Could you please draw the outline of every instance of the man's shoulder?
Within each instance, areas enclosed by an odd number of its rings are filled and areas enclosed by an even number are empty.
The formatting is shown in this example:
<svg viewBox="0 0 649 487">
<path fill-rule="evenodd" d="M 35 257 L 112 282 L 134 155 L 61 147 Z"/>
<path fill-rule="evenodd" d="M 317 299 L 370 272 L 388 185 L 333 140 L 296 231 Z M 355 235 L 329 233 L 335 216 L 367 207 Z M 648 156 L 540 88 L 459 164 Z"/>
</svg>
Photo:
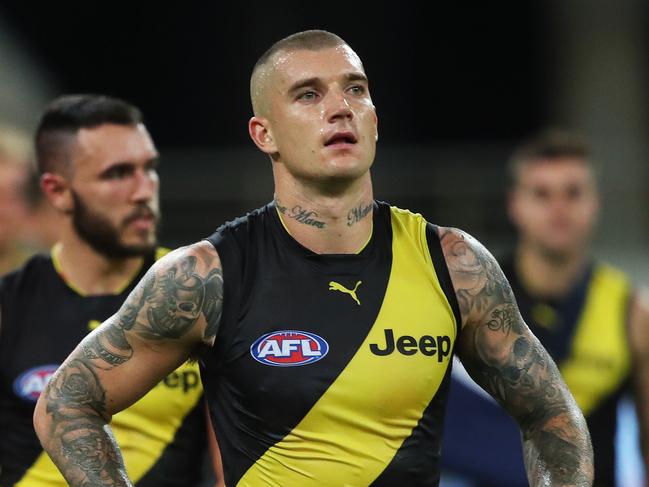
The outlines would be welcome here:
<svg viewBox="0 0 649 487">
<path fill-rule="evenodd" d="M 41 279 L 45 273 L 51 273 L 53 269 L 52 257 L 48 254 L 36 254 L 31 257 L 20 267 L 0 278 L 0 292 L 5 293 L 12 289 L 15 289 L 27 285 L 35 280 Z"/>
<path fill-rule="evenodd" d="M 602 286 L 619 289 L 623 293 L 629 294 L 632 288 L 632 284 L 628 275 L 621 269 L 607 262 L 599 260 L 595 260 L 593 266 L 592 279 Z"/>
<path fill-rule="evenodd" d="M 161 259 L 172 251 L 172 249 L 167 247 L 162 246 L 158 246 L 155 250 L 153 256 L 152 256 L 154 261 L 157 261 Z"/>
<path fill-rule="evenodd" d="M 241 238 L 246 235 L 254 229 L 262 229 L 266 228 L 268 220 L 272 217 L 272 212 L 276 211 L 273 202 L 266 205 L 251 211 L 243 215 L 228 221 L 219 226 L 214 233 L 205 239 L 210 242 L 215 246 L 224 240 L 232 237 L 237 238 Z"/>
</svg>

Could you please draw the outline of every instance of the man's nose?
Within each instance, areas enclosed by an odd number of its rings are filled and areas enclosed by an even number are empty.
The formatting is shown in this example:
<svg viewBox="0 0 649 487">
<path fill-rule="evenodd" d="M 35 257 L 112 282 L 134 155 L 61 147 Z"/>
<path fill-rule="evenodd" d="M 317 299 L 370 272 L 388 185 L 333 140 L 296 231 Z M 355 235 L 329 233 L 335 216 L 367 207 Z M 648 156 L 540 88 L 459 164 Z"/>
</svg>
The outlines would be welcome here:
<svg viewBox="0 0 649 487">
<path fill-rule="evenodd" d="M 353 111 L 344 93 L 337 90 L 333 90 L 328 94 L 328 98 L 326 102 L 327 110 L 327 119 L 331 122 L 341 119 L 352 119 L 354 115 Z"/>
<path fill-rule="evenodd" d="M 137 170 L 135 177 L 135 188 L 132 197 L 133 200 L 139 202 L 152 200 L 157 195 L 159 184 L 159 179 L 156 171 L 148 170 Z"/>
</svg>

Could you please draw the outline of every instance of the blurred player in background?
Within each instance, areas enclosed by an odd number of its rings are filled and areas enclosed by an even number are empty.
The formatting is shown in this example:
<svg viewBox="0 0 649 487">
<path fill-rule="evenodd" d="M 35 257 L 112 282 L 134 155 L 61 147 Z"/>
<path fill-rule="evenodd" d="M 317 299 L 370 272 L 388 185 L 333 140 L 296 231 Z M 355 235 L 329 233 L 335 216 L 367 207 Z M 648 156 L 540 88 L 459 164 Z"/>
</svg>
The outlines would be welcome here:
<svg viewBox="0 0 649 487">
<path fill-rule="evenodd" d="M 514 154 L 510 163 L 512 183 L 508 204 L 510 218 L 519 233 L 515 251 L 499 261 L 511 285 L 523 318 L 557 363 L 566 382 L 587 419 L 594 449 L 596 486 L 615 487 L 615 441 L 618 402 L 631 383 L 634 387 L 636 406 L 640 422 L 645 466 L 649 457 L 649 306 L 642 292 L 633 289 L 626 276 L 618 270 L 591 256 L 590 246 L 599 208 L 599 197 L 588 145 L 575 134 L 550 129 L 525 142 Z M 460 366 L 454 370 L 445 429 L 446 439 L 443 461 L 446 471 L 462 473 L 474 481 L 471 485 L 502 487 L 527 485 L 519 436 L 515 423 L 473 383 Z"/>
<path fill-rule="evenodd" d="M 24 245 L 21 239 L 21 233 L 28 214 L 28 206 L 25 194 L 30 174 L 30 141 L 28 136 L 20 131 L 6 124 L 0 124 L 0 276 L 20 266 L 32 253 L 31 249 Z"/>
<path fill-rule="evenodd" d="M 159 179 L 156 171 L 159 155 L 143 123 L 139 110 L 126 102 L 105 96 L 75 95 L 57 98 L 47 108 L 39 124 L 35 138 L 37 159 L 43 191 L 62 219 L 59 239 L 49 255 L 36 255 L 18 270 L 3 277 L 0 284 L 0 485 L 34 487 L 67 485 L 62 476 L 41 447 L 31 424 L 36 401 L 51 375 L 75 346 L 102 321 L 116 312 L 135 285 L 151 265 L 167 251 L 157 246 Z M 128 409 L 114 416 L 112 426 L 122 450 L 127 469 L 138 486 L 188 487 L 198 484 L 207 442 L 207 435 L 202 388 L 197 364 L 183 364 L 157 384 L 152 391 Z M 108 343 L 118 344 L 119 337 L 111 336 Z M 88 448 L 80 442 L 76 448 Z M 81 388 L 74 394 L 85 394 Z"/>
</svg>

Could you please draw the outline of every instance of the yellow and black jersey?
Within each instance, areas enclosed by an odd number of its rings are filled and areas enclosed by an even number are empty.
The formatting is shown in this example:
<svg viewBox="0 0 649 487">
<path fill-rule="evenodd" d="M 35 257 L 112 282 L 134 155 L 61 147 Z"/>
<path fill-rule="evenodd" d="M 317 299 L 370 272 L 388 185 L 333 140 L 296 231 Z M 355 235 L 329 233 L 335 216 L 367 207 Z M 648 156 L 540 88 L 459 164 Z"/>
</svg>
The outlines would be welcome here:
<svg viewBox="0 0 649 487">
<path fill-rule="evenodd" d="M 132 289 L 164 249 L 146 258 L 141 270 L 119 294 L 85 296 L 68 284 L 60 272 L 56 259 L 45 255 L 35 256 L 20 269 L 0 279 L 0 487 L 50 487 L 68 485 L 42 448 L 32 426 L 32 419 L 35 402 L 52 374 L 89 331 L 116 312 Z M 168 376 L 149 393 L 128 409 L 114 416 L 111 425 L 121 449 L 130 478 L 139 486 L 185 487 L 195 485 L 200 474 L 206 439 L 202 390 L 198 366 L 185 364 Z"/>
<path fill-rule="evenodd" d="M 458 336 L 459 311 L 435 227 L 419 216 L 378 202 L 374 204 L 372 237 L 357 255 L 317 255 L 299 244 L 285 229 L 273 203 L 221 227 L 209 240 L 218 251 L 223 266 L 224 294 L 222 322 L 214 347 L 202 358 L 201 373 L 222 455 L 226 485 L 251 487 L 438 486 L 443 414 L 454 346 Z"/>
</svg>

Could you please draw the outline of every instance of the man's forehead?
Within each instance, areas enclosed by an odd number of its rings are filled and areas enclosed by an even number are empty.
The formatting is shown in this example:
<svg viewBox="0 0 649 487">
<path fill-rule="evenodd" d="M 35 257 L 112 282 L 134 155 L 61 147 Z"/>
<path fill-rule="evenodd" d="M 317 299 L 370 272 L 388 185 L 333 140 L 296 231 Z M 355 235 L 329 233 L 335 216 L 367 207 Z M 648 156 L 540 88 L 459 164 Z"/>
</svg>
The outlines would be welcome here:
<svg viewBox="0 0 649 487">
<path fill-rule="evenodd" d="M 288 51 L 280 51 L 271 60 L 271 69 L 282 81 L 292 81 L 296 78 L 303 77 L 327 77 L 339 73 L 349 73 L 353 72 L 364 73 L 362 62 L 356 53 L 348 45 L 343 44 L 336 46 L 316 50 L 302 49 L 296 49 Z"/>
<path fill-rule="evenodd" d="M 156 152 L 154 145 L 146 129 L 143 124 L 131 125 L 104 124 L 91 128 L 83 128 L 78 131 L 75 147 L 76 154 L 81 161 L 101 163 L 115 162 L 115 160 L 122 160 L 137 159 L 143 157 L 152 157 Z"/>
<path fill-rule="evenodd" d="M 578 182 L 584 181 L 589 183 L 594 181 L 594 174 L 589 164 L 586 160 L 575 157 L 564 157 L 560 158 L 541 158 L 530 161 L 521 167 L 519 173 L 519 180 L 523 183 L 546 182 L 550 183 L 563 181 Z"/>
</svg>

